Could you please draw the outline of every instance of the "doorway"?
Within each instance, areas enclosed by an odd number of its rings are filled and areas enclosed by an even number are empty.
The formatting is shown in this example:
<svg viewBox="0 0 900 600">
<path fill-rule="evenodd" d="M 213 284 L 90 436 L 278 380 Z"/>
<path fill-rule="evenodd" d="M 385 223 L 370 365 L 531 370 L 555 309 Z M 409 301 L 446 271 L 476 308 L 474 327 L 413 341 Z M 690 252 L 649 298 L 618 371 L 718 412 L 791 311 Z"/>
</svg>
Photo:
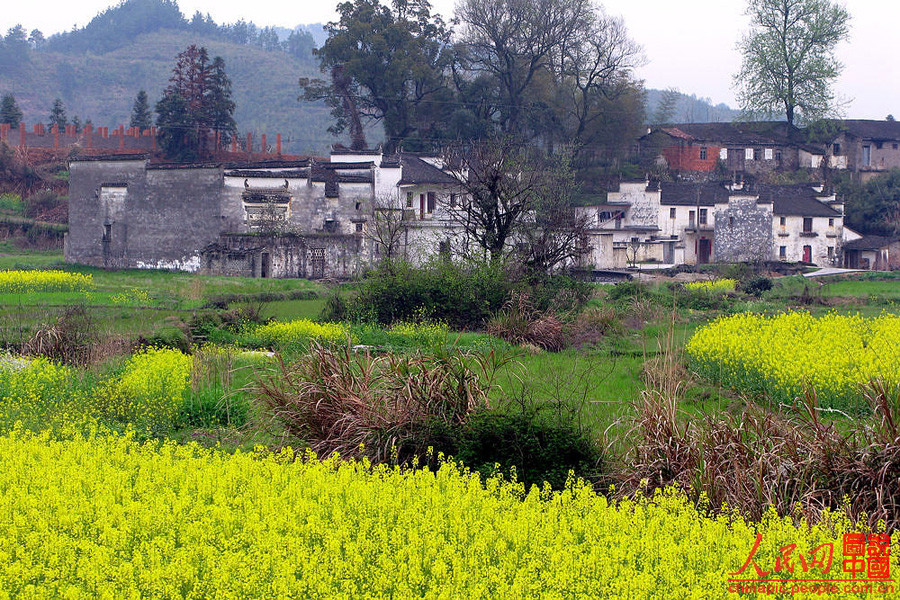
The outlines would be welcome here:
<svg viewBox="0 0 900 600">
<path fill-rule="evenodd" d="M 711 255 L 711 240 L 705 238 L 701 238 L 698 242 L 698 264 L 705 264 L 709 263 Z"/>
</svg>

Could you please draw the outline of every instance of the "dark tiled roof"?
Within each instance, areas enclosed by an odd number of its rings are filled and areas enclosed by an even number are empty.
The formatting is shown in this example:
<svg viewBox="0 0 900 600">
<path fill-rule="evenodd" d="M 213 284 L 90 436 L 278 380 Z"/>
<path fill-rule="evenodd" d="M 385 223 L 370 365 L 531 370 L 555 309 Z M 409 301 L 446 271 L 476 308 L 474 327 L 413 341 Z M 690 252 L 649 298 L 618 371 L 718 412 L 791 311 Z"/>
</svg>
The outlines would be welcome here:
<svg viewBox="0 0 900 600">
<path fill-rule="evenodd" d="M 404 154 L 401 157 L 402 172 L 400 185 L 435 184 L 440 184 L 453 185 L 458 183 L 454 178 L 436 167 L 415 156 Z"/>
<path fill-rule="evenodd" d="M 820 217 L 840 217 L 841 213 L 816 198 L 821 195 L 808 185 L 761 185 L 755 190 L 759 195 L 760 202 L 773 202 L 773 214 L 787 216 Z"/>
<path fill-rule="evenodd" d="M 253 170 L 270 169 L 291 170 L 309 167 L 310 159 L 292 160 L 269 159 L 260 161 L 242 161 L 244 162 L 235 161 L 227 162 L 222 165 L 224 169 Z"/>
<path fill-rule="evenodd" d="M 131 161 L 146 160 L 150 158 L 149 154 L 137 154 L 119 154 L 97 155 L 80 155 L 69 158 L 69 162 L 91 162 L 114 161 Z"/>
<path fill-rule="evenodd" d="M 728 201 L 728 191 L 722 184 L 712 183 L 661 182 L 661 197 L 660 204 L 665 205 L 690 206 L 714 206 L 717 202 L 724 203 Z M 655 191 L 657 184 L 651 184 L 648 190 Z"/>
<path fill-rule="evenodd" d="M 892 244 L 900 242 L 900 238 L 896 237 L 879 236 L 871 235 L 867 235 L 860 239 L 850 241 L 844 244 L 844 249 L 863 250 L 877 250 L 883 248 Z"/>
<path fill-rule="evenodd" d="M 792 143 L 797 136 L 796 129 L 789 130 L 786 123 L 774 122 L 760 122 L 758 123 L 701 123 L 679 124 L 657 129 L 675 138 L 696 142 L 716 142 L 723 145 L 787 145 Z"/>
<path fill-rule="evenodd" d="M 845 131 L 851 135 L 862 139 L 879 140 L 900 140 L 900 122 L 894 121 L 858 120 L 845 120 L 840 123 Z"/>
<path fill-rule="evenodd" d="M 269 178 L 290 179 L 305 178 L 309 177 L 309 169 L 297 169 L 278 171 L 266 171 L 246 169 L 238 169 L 226 171 L 224 176 L 233 177 L 258 178 Z"/>
</svg>

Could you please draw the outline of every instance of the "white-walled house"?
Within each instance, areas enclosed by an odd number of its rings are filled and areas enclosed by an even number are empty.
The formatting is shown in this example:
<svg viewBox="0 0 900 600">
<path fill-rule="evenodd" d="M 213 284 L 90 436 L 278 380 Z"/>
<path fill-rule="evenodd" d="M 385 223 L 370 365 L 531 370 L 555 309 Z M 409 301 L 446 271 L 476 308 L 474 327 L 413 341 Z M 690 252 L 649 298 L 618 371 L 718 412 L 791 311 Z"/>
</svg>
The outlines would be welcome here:
<svg viewBox="0 0 900 600">
<path fill-rule="evenodd" d="M 583 262 L 584 266 L 600 269 L 623 268 L 636 262 L 656 262 L 668 264 L 693 264 L 779 260 L 807 262 L 823 266 L 840 264 L 842 243 L 856 235 L 843 227 L 843 205 L 832 195 L 824 195 L 820 188 L 804 185 L 771 185 L 751 186 L 716 183 L 649 182 L 621 182 L 618 192 L 609 193 L 607 203 L 578 209 L 591 220 L 587 243 L 590 249 Z"/>
</svg>

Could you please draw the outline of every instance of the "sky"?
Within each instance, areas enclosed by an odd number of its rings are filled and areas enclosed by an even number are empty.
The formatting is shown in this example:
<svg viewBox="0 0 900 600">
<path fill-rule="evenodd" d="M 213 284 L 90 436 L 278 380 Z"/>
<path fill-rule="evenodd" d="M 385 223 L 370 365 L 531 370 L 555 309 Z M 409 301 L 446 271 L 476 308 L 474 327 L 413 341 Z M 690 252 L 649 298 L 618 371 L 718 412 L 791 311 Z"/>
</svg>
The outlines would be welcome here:
<svg viewBox="0 0 900 600">
<path fill-rule="evenodd" d="M 740 57 L 735 48 L 739 38 L 748 28 L 748 20 L 744 13 L 745 0 L 690 0 L 683 2 L 668 0 L 607 0 L 602 3 L 608 14 L 622 16 L 632 38 L 643 46 L 647 64 L 636 72 L 648 88 L 672 88 L 736 108 L 732 77 L 740 69 Z M 890 113 L 900 118 L 900 62 L 897 58 L 894 30 L 900 19 L 900 2 L 884 0 L 857 0 L 845 3 L 852 17 L 850 39 L 837 48 L 837 57 L 846 67 L 833 88 L 844 103 L 843 113 L 846 118 L 884 119 Z M 217 23 L 232 23 L 242 18 L 261 26 L 273 25 L 292 28 L 296 25 L 336 20 L 335 0 L 256 0 L 250 3 L 240 0 L 178 0 L 181 11 L 189 18 L 196 11 L 210 14 Z M 8 0 L 0 14 L 0 32 L 20 23 L 28 30 L 39 29 L 46 35 L 84 26 L 98 13 L 117 3 L 109 0 L 33 0 L 26 2 Z M 434 9 L 448 20 L 452 16 L 455 0 L 432 0 Z"/>
</svg>

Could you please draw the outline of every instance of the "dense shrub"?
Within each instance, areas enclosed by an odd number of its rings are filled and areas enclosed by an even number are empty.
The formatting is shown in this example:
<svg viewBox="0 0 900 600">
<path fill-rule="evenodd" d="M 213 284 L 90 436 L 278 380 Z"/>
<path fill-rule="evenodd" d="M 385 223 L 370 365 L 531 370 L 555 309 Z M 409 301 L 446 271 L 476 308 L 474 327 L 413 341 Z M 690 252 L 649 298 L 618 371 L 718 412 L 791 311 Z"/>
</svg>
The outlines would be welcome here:
<svg viewBox="0 0 900 600">
<path fill-rule="evenodd" d="M 425 318 L 444 322 L 456 329 L 462 329 L 482 326 L 493 312 L 503 305 L 511 286 L 501 268 L 489 265 L 468 266 L 437 260 L 419 269 L 402 262 L 392 263 L 391 268 L 378 269 L 362 282 L 358 295 L 350 304 L 349 313 L 355 320 L 375 322 L 386 325 L 399 321 L 411 322 Z"/>
<path fill-rule="evenodd" d="M 594 442 L 572 422 L 552 422 L 538 410 L 531 409 L 513 413 L 495 410 L 478 412 L 460 431 L 456 457 L 467 466 L 487 477 L 499 470 L 507 475 L 514 471 L 517 480 L 528 488 L 533 485 L 543 486 L 545 481 L 555 489 L 563 489 L 571 472 L 586 479 L 594 480 L 600 471 L 600 451 Z"/>
<path fill-rule="evenodd" d="M 763 292 L 771 290 L 773 286 L 773 282 L 770 278 L 763 276 L 756 276 L 741 281 L 740 286 L 740 290 L 749 295 L 760 296 Z"/>
</svg>

